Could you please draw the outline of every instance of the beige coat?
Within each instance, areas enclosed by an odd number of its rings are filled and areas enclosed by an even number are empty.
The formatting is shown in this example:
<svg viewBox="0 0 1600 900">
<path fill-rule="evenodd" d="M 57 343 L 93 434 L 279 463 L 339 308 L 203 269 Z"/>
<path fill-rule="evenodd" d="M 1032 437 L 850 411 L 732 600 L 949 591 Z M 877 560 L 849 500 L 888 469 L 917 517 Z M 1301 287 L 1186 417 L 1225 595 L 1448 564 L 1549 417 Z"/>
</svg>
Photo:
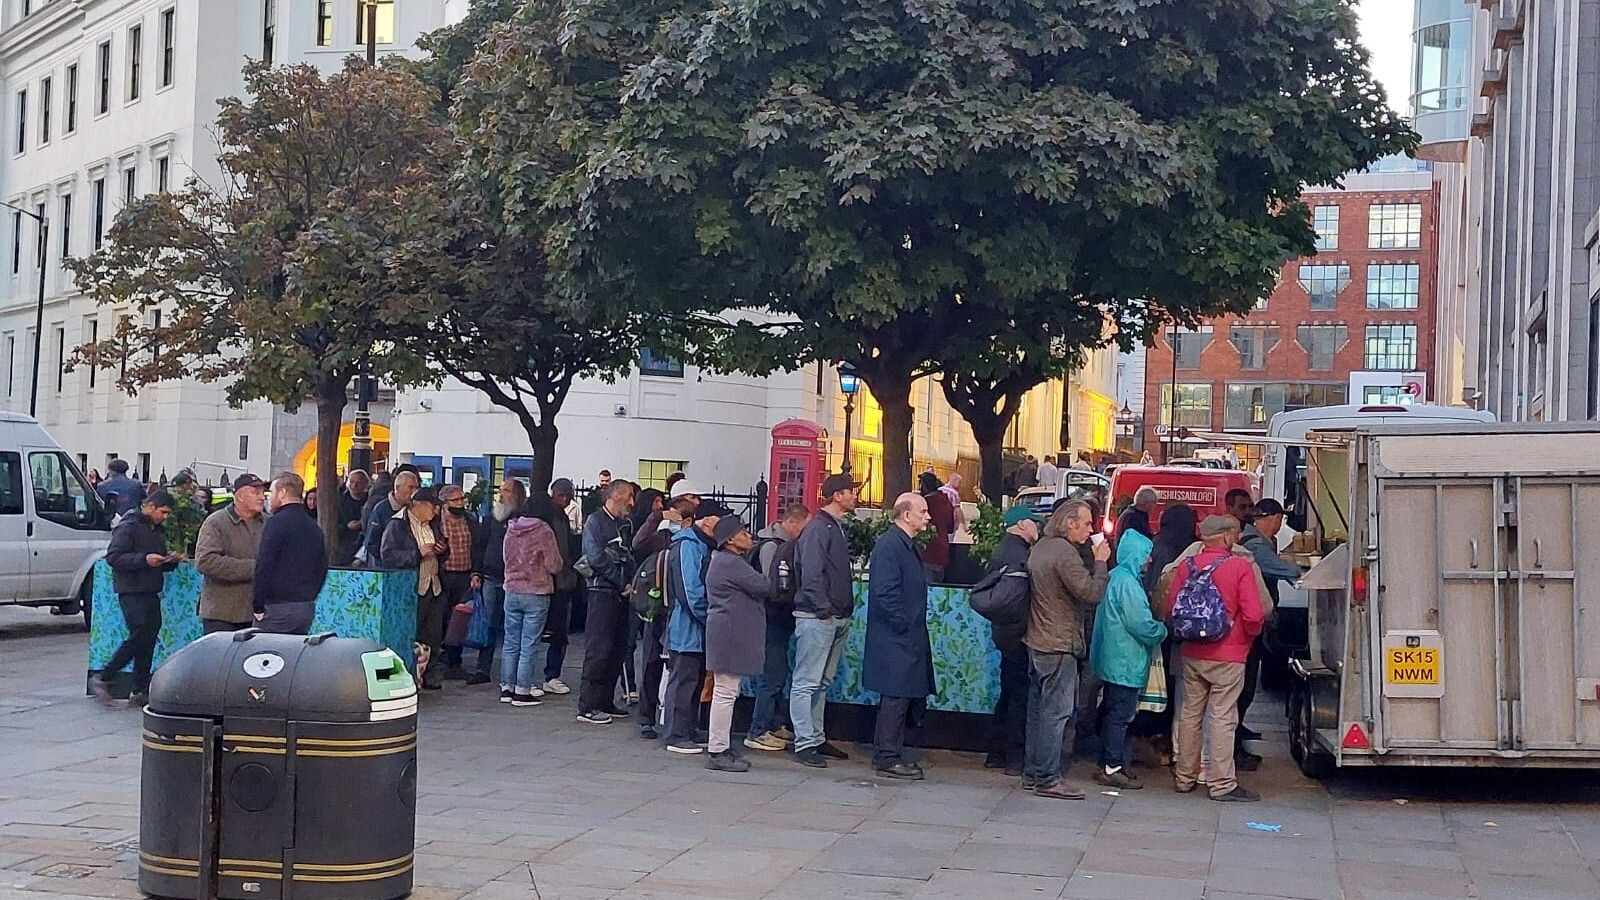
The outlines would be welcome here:
<svg viewBox="0 0 1600 900">
<path fill-rule="evenodd" d="M 207 516 L 201 527 L 196 543 L 195 563 L 203 577 L 199 608 L 200 618 L 243 624 L 252 622 L 252 583 L 256 556 L 266 518 L 260 514 L 253 520 L 241 519 L 232 504 Z"/>
<path fill-rule="evenodd" d="M 1028 559 L 1031 587 L 1030 613 L 1024 644 L 1031 649 L 1047 653 L 1067 653 L 1083 657 L 1087 649 L 1084 633 L 1085 618 L 1103 598 L 1109 577 L 1106 562 L 1096 562 L 1092 567 L 1086 566 L 1078 549 L 1063 537 L 1045 537 L 1035 544 Z"/>
<path fill-rule="evenodd" d="M 1149 597 L 1153 614 L 1162 621 L 1170 623 L 1170 609 L 1168 604 L 1172 583 L 1179 565 L 1203 551 L 1205 543 L 1196 541 L 1183 551 L 1174 562 L 1163 569 L 1155 594 Z M 1237 544 L 1231 549 L 1234 556 L 1245 560 L 1251 564 L 1265 616 L 1270 617 L 1275 609 L 1270 595 L 1267 590 L 1263 575 L 1251 552 L 1241 544 Z"/>
</svg>

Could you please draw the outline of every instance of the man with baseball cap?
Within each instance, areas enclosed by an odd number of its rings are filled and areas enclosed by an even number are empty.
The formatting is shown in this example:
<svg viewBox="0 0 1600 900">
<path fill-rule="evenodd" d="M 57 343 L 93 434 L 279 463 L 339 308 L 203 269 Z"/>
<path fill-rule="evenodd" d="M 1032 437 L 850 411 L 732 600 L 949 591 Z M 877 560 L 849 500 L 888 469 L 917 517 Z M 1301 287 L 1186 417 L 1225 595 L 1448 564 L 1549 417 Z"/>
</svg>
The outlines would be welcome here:
<svg viewBox="0 0 1600 900">
<path fill-rule="evenodd" d="M 991 621 L 992 641 L 1001 654 L 999 697 L 991 720 L 985 768 L 1002 769 L 1013 777 L 1022 776 L 1025 758 L 1027 706 L 1029 691 L 1029 657 L 1023 639 L 1027 625 L 1026 608 L 1011 622 Z M 1029 507 L 1019 503 L 1010 507 L 1002 518 L 1006 529 L 994 551 L 986 575 L 1003 569 L 1025 574 L 1032 547 L 1040 539 L 1042 524 Z"/>
<path fill-rule="evenodd" d="M 842 522 L 857 507 L 857 485 L 848 474 L 833 474 L 824 479 L 821 489 L 822 510 L 804 528 L 797 543 L 798 586 L 795 599 L 796 647 L 789 708 L 795 731 L 795 761 L 812 768 L 826 767 L 828 759 L 847 759 L 849 755 L 825 740 L 824 719 L 827 692 L 836 674 L 849 624 L 855 608 L 850 553 Z"/>
<path fill-rule="evenodd" d="M 231 504 L 210 514 L 202 524 L 197 537 L 195 564 L 202 576 L 199 610 L 204 633 L 241 630 L 252 623 L 251 597 L 255 563 L 264 528 L 265 482 L 254 474 L 247 473 L 237 477 L 232 483 L 233 495 Z"/>
<path fill-rule="evenodd" d="M 1205 549 L 1182 564 L 1168 591 L 1168 609 L 1172 609 L 1183 590 L 1204 591 L 1214 585 L 1231 624 L 1220 640 L 1186 640 L 1181 643 L 1181 702 L 1174 733 L 1176 746 L 1175 789 L 1182 794 L 1192 792 L 1197 785 L 1203 748 L 1209 752 L 1208 792 L 1214 801 L 1258 801 L 1259 795 L 1237 784 L 1234 755 L 1239 696 L 1243 688 L 1246 665 L 1252 642 L 1264 626 L 1265 610 L 1251 563 L 1231 552 L 1241 533 L 1240 521 L 1231 515 L 1208 516 L 1199 527 Z M 1209 740 L 1202 720 L 1210 718 Z"/>
<path fill-rule="evenodd" d="M 183 554 L 168 551 L 163 525 L 175 505 L 173 499 L 165 490 L 156 490 L 142 501 L 137 509 L 125 516 L 112 532 L 106 554 L 119 604 L 129 635 L 116 650 L 104 669 L 91 680 L 90 689 L 101 703 L 109 705 L 112 701 L 109 681 L 131 661 L 135 665 L 129 706 L 142 707 L 147 700 L 153 657 L 162 622 L 160 593 L 166 572 L 175 568 L 184 558 Z"/>
<path fill-rule="evenodd" d="M 1278 551 L 1277 537 L 1284 524 L 1285 511 L 1279 500 L 1264 498 L 1255 504 L 1251 522 L 1243 527 L 1239 545 L 1249 550 L 1264 581 L 1272 609 L 1276 609 L 1279 601 L 1280 582 L 1295 583 L 1302 575 L 1299 566 L 1281 556 Z M 1249 764 L 1259 765 L 1259 757 L 1244 746 L 1243 740 L 1261 740 L 1261 734 L 1243 725 L 1246 712 L 1253 702 L 1262 665 L 1267 654 L 1261 636 L 1257 636 L 1253 643 L 1245 674 L 1245 680 L 1240 699 L 1238 736 L 1241 742 L 1235 757 L 1245 760 L 1255 757 Z"/>
</svg>

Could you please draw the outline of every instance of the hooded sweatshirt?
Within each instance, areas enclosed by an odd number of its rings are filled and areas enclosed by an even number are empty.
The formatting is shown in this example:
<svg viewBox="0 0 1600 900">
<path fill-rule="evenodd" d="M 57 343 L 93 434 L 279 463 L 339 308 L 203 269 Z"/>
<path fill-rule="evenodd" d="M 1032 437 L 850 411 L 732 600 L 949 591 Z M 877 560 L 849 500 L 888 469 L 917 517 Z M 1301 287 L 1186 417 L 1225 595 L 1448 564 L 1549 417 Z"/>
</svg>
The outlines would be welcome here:
<svg viewBox="0 0 1600 900">
<path fill-rule="evenodd" d="M 1154 543 L 1137 531 L 1131 529 L 1124 533 L 1118 545 L 1117 564 L 1110 575 L 1104 601 L 1099 605 L 1093 630 L 1090 660 L 1094 672 L 1105 682 L 1128 687 L 1141 688 L 1145 687 L 1152 650 L 1168 635 L 1166 627 L 1154 618 L 1141 578 L 1142 571 L 1150 559 Z"/>
<path fill-rule="evenodd" d="M 504 588 L 508 593 L 547 595 L 554 594 L 554 577 L 563 567 L 563 559 L 557 546 L 554 532 L 546 522 L 534 516 L 524 516 L 511 520 L 507 525 L 503 546 L 504 560 Z"/>
</svg>

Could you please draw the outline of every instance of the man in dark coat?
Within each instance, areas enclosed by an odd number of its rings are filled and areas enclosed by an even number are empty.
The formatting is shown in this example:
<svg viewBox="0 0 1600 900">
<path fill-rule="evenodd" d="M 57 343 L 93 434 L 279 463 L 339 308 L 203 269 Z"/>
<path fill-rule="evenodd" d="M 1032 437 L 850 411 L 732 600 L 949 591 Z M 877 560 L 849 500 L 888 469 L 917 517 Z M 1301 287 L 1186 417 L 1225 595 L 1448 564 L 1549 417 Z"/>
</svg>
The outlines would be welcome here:
<svg viewBox="0 0 1600 900">
<path fill-rule="evenodd" d="M 112 570 L 113 584 L 129 635 L 116 650 L 104 670 L 90 681 L 91 690 L 102 704 L 111 705 L 110 681 L 131 661 L 134 665 L 133 684 L 128 705 L 141 709 L 147 700 L 154 653 L 162 624 L 161 593 L 165 573 L 175 569 L 185 556 L 168 551 L 163 524 L 173 508 L 174 500 L 165 490 L 158 490 L 142 501 L 134 511 L 122 519 L 112 533 L 106 553 L 107 562 Z"/>
<path fill-rule="evenodd" d="M 1000 675 L 1000 692 L 990 727 L 989 749 L 985 761 L 985 768 L 1004 769 L 1006 774 L 1016 777 L 1023 775 L 1029 682 L 1027 649 L 1022 643 L 1027 624 L 1026 612 L 1013 623 L 991 622 L 992 641 L 1001 654 Z M 1031 549 L 1040 537 L 1040 524 L 1026 505 L 1018 504 L 1006 511 L 1004 518 L 1006 529 L 991 559 L 986 575 L 1001 569 L 1025 573 Z"/>
<path fill-rule="evenodd" d="M 257 628 L 268 633 L 307 635 L 315 615 L 315 600 L 324 585 L 328 563 L 322 532 L 304 502 L 305 482 L 295 473 L 282 473 L 272 481 L 270 494 L 273 513 L 263 530 L 256 558 L 252 589 L 252 608 Z"/>
<path fill-rule="evenodd" d="M 863 660 L 863 687 L 881 694 L 876 725 L 874 766 L 879 774 L 895 779 L 922 780 L 924 771 L 918 765 L 905 762 L 902 756 L 907 719 L 913 703 L 934 692 L 931 646 L 927 625 L 927 587 L 924 570 L 914 539 L 930 522 L 927 501 L 916 493 L 904 493 L 894 504 L 894 525 L 879 538 L 870 556 L 866 642 Z"/>
</svg>

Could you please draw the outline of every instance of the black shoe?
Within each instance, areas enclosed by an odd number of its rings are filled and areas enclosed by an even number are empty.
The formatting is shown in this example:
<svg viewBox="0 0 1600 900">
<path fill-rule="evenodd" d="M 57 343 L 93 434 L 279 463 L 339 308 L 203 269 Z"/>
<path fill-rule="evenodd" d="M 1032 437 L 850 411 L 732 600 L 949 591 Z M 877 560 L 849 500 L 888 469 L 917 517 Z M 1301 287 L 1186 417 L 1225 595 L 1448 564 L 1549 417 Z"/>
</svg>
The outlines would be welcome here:
<svg viewBox="0 0 1600 900">
<path fill-rule="evenodd" d="M 1006 765 L 1005 759 L 1002 755 L 990 754 L 985 757 L 983 765 L 985 769 L 1003 769 Z"/>
<path fill-rule="evenodd" d="M 739 773 L 749 771 L 751 766 L 748 760 L 741 758 L 729 751 L 724 751 L 719 753 L 709 755 L 705 764 L 706 769 L 715 771 Z"/>
<path fill-rule="evenodd" d="M 90 679 L 90 690 L 95 699 L 101 704 L 109 708 L 115 706 L 115 701 L 112 695 L 109 682 L 101 676 L 95 676 Z"/>
<path fill-rule="evenodd" d="M 149 700 L 148 693 L 144 691 L 135 691 L 130 694 L 128 701 L 129 708 L 136 709 L 144 709 L 148 704 Z"/>
<path fill-rule="evenodd" d="M 1233 790 L 1225 794 L 1211 796 L 1209 799 L 1220 802 L 1252 802 L 1259 801 L 1260 797 L 1258 793 L 1236 786 Z"/>
<path fill-rule="evenodd" d="M 1262 740 L 1262 733 L 1241 724 L 1236 727 L 1236 738 L 1239 740 L 1257 741 Z"/>
<path fill-rule="evenodd" d="M 451 666 L 446 669 L 443 674 L 443 679 L 453 681 L 466 681 L 469 676 L 463 669 L 458 666 Z"/>
<path fill-rule="evenodd" d="M 640 730 L 640 739 L 653 741 L 659 739 L 659 733 L 654 725 L 641 725 Z"/>
<path fill-rule="evenodd" d="M 899 762 L 888 767 L 876 767 L 876 773 L 883 777 L 901 780 L 921 780 L 925 777 L 920 767 L 903 762 Z"/>
<path fill-rule="evenodd" d="M 1024 772 L 1024 767 L 1020 764 L 1007 764 L 1004 769 L 1004 774 L 1010 777 L 1021 777 Z"/>
<path fill-rule="evenodd" d="M 849 754 L 833 745 L 829 742 L 826 741 L 814 748 L 819 755 L 827 759 L 840 760 L 847 760 L 850 758 Z"/>
<path fill-rule="evenodd" d="M 794 760 L 802 765 L 813 768 L 826 768 L 828 763 L 817 747 L 795 751 Z"/>
<path fill-rule="evenodd" d="M 614 717 L 621 718 L 626 718 L 631 714 L 612 705 L 604 707 L 601 709 Z"/>
<path fill-rule="evenodd" d="M 1235 752 L 1234 760 L 1236 768 L 1241 771 L 1250 772 L 1254 772 L 1258 770 L 1262 762 L 1262 756 L 1243 750 L 1239 750 Z"/>
<path fill-rule="evenodd" d="M 478 672 L 473 672 L 465 678 L 466 685 L 473 686 L 487 683 L 491 680 L 488 675 Z"/>
</svg>

